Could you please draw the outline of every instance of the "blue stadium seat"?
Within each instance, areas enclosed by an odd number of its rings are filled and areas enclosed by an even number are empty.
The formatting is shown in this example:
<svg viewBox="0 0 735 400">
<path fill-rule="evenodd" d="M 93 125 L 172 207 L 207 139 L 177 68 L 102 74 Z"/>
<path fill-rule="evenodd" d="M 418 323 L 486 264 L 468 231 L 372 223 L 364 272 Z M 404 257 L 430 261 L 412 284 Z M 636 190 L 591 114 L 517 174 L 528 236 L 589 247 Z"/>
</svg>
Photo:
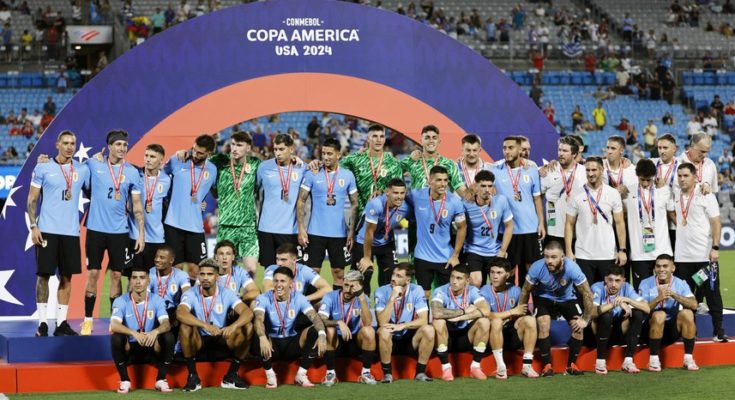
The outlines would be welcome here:
<svg viewBox="0 0 735 400">
<path fill-rule="evenodd" d="M 715 73 L 709 72 L 711 73 L 705 73 L 704 80 L 704 84 L 707 85 L 714 85 L 715 83 Z"/>
<path fill-rule="evenodd" d="M 688 86 L 693 84 L 693 73 L 690 71 L 685 71 L 682 73 L 683 79 L 683 84 L 687 86 Z"/>
</svg>

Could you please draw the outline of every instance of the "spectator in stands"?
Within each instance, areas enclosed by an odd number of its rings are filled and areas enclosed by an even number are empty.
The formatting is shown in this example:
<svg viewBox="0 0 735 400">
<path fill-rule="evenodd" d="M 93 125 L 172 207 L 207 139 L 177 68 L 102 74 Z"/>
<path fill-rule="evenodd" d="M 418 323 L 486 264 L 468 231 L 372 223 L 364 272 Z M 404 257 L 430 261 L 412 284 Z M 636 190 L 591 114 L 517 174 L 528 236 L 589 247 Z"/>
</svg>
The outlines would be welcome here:
<svg viewBox="0 0 735 400">
<path fill-rule="evenodd" d="M 13 33 L 9 22 L 6 22 L 3 26 L 0 32 L 0 36 L 2 39 L 2 45 L 5 46 L 6 52 L 6 56 L 7 62 L 11 62 L 12 50 L 12 44 L 11 42 Z"/>
<path fill-rule="evenodd" d="M 31 13 L 30 7 L 29 6 L 27 0 L 24 0 L 18 8 L 18 10 L 21 14 L 26 15 L 30 15 Z"/>
<path fill-rule="evenodd" d="M 525 10 L 523 8 L 522 4 L 519 3 L 513 8 L 511 12 L 513 27 L 516 30 L 521 30 L 523 27 L 525 22 L 526 16 Z"/>
<path fill-rule="evenodd" d="M 543 52 L 533 49 L 530 51 L 531 55 L 531 59 L 534 67 L 538 72 L 540 74 L 542 73 L 544 69 L 545 57 Z"/>
<path fill-rule="evenodd" d="M 26 29 L 21 36 L 21 42 L 24 52 L 27 47 L 32 46 L 34 39 L 33 35 Z"/>
<path fill-rule="evenodd" d="M 730 14 L 735 13 L 735 7 L 732 3 L 731 0 L 726 0 L 722 7 L 722 12 L 728 14 Z"/>
<path fill-rule="evenodd" d="M 12 110 L 10 110 L 6 118 L 5 119 L 5 123 L 10 125 L 19 123 L 18 122 L 18 119 L 14 111 Z"/>
<path fill-rule="evenodd" d="M 178 8 L 176 16 L 177 23 L 185 22 L 185 21 L 189 19 L 190 10 L 190 6 L 188 4 L 187 0 L 181 0 L 181 2 Z"/>
<path fill-rule="evenodd" d="M 21 110 L 20 114 L 18 116 L 18 123 L 20 124 L 22 124 L 26 121 L 29 116 L 28 115 L 27 108 L 23 107 Z"/>
<path fill-rule="evenodd" d="M 551 124 L 551 125 L 555 126 L 556 125 L 555 120 L 555 111 L 551 104 L 551 102 L 547 101 L 543 110 L 544 113 Z"/>
<path fill-rule="evenodd" d="M 708 135 L 714 139 L 718 134 L 718 129 L 719 125 L 717 119 L 717 110 L 712 109 L 707 116 L 703 119 L 702 124 L 702 128 Z"/>
<path fill-rule="evenodd" d="M 676 88 L 676 83 L 673 75 L 671 71 L 667 71 L 661 83 L 661 89 L 663 94 L 663 98 L 670 104 L 673 104 L 674 100 L 674 92 Z"/>
<path fill-rule="evenodd" d="M 732 153 L 731 148 L 724 148 L 723 153 L 718 159 L 717 163 L 719 167 L 719 171 L 722 173 L 729 170 L 731 165 L 735 162 L 735 158 L 734 158 Z M 722 189 L 721 187 L 720 185 L 720 189 Z"/>
<path fill-rule="evenodd" d="M 203 0 L 198 0 L 198 2 L 195 8 L 194 13 L 196 17 L 204 15 L 207 11 L 207 7 L 204 3 Z"/>
<path fill-rule="evenodd" d="M 626 13 L 623 20 L 622 35 L 624 40 L 628 42 L 632 42 L 633 37 L 633 33 L 634 21 L 630 14 Z"/>
<path fill-rule="evenodd" d="M 537 78 L 534 78 L 534 81 L 532 85 L 532 88 L 530 89 L 529 96 L 534 102 L 539 109 L 541 109 L 541 98 L 544 94 L 543 90 L 540 88 L 539 83 Z"/>
<path fill-rule="evenodd" d="M 0 161 L 7 162 L 13 162 L 17 161 L 18 157 L 18 153 L 14 146 L 9 146 L 5 151 L 0 158 Z"/>
<path fill-rule="evenodd" d="M 511 26 L 510 25 L 506 20 L 501 18 L 498 24 L 497 28 L 500 33 L 500 39 L 499 39 L 501 43 L 508 43 L 510 40 L 510 30 Z"/>
<path fill-rule="evenodd" d="M 548 57 L 548 48 L 550 41 L 550 33 L 549 29 L 543 21 L 542 21 L 537 29 L 536 34 L 537 39 L 541 46 L 542 54 L 544 57 Z"/>
<path fill-rule="evenodd" d="M 702 127 L 701 122 L 699 116 L 695 115 L 693 115 L 691 120 L 687 123 L 687 134 L 690 138 L 702 130 Z"/>
<path fill-rule="evenodd" d="M 626 117 L 622 117 L 619 124 L 615 126 L 616 129 L 622 132 L 627 132 L 630 126 L 630 123 L 628 118 Z"/>
<path fill-rule="evenodd" d="M 28 116 L 27 120 L 31 121 L 34 127 L 38 127 L 40 124 L 41 119 L 41 115 L 38 109 L 35 109 L 32 115 Z"/>
<path fill-rule="evenodd" d="M 584 120 L 584 115 L 581 110 L 580 105 L 576 105 L 574 110 L 571 115 L 573 132 L 576 132 L 577 128 L 577 126 L 581 124 Z"/>
<path fill-rule="evenodd" d="M 174 25 L 175 24 L 176 14 L 171 4 L 172 3 L 169 3 L 164 13 L 165 21 L 165 27 L 167 28 Z"/>
<path fill-rule="evenodd" d="M 592 115 L 594 119 L 596 128 L 598 130 L 603 130 L 606 124 L 606 112 L 602 105 L 602 101 L 598 101 L 596 109 L 593 109 Z"/>
<path fill-rule="evenodd" d="M 644 39 L 643 39 L 649 59 L 651 59 L 654 57 L 657 44 L 657 38 L 654 30 L 652 28 L 648 33 L 644 35 Z"/>
<path fill-rule="evenodd" d="M 602 86 L 598 85 L 595 92 L 592 93 L 592 97 L 599 101 L 604 100 L 605 100 L 607 96 L 607 92 L 605 90 L 604 91 Z"/>
<path fill-rule="evenodd" d="M 29 142 L 26 149 L 25 158 L 28 158 L 30 155 L 35 146 L 35 143 L 31 142 L 30 144 Z"/>
<path fill-rule="evenodd" d="M 165 27 L 166 21 L 165 16 L 163 12 L 160 8 L 156 8 L 156 12 L 150 17 L 152 27 L 152 31 L 153 35 L 161 32 Z"/>
<path fill-rule="evenodd" d="M 651 152 L 656 146 L 656 139 L 658 130 L 652 119 L 648 119 L 648 123 L 644 129 L 644 138 L 645 150 Z"/>
<path fill-rule="evenodd" d="M 496 40 L 496 32 L 497 28 L 491 16 L 490 16 L 486 19 L 485 23 L 485 27 L 486 39 L 489 42 L 495 42 Z"/>
<path fill-rule="evenodd" d="M 597 59 L 594 53 L 595 52 L 587 52 L 587 53 L 584 58 L 585 71 L 589 72 L 594 76 L 596 70 L 597 64 Z"/>
<path fill-rule="evenodd" d="M 24 136 L 28 138 L 32 137 L 36 131 L 31 121 L 27 120 L 26 119 L 23 123 L 22 127 L 20 129 L 20 135 Z"/>
<path fill-rule="evenodd" d="M 710 104 L 710 108 L 715 110 L 718 118 L 723 114 L 724 108 L 724 104 L 721 100 L 719 95 L 716 94 Z"/>
<path fill-rule="evenodd" d="M 630 153 L 632 153 L 634 146 L 638 145 L 638 132 L 635 126 L 626 119 L 627 124 L 627 128 L 625 130 L 626 150 Z"/>
<path fill-rule="evenodd" d="M 735 115 L 735 100 L 734 100 L 732 101 L 731 101 L 724 107 L 723 114 L 726 115 Z"/>
<path fill-rule="evenodd" d="M 667 111 L 662 118 L 662 125 L 667 126 L 671 126 L 675 124 L 675 122 L 674 118 L 671 114 L 671 113 Z"/>
<path fill-rule="evenodd" d="M 616 84 L 617 82 L 616 91 L 623 95 L 628 95 L 632 93 L 629 87 L 630 81 L 630 74 L 621 66 L 619 66 L 616 75 Z"/>
<path fill-rule="evenodd" d="M 40 125 L 40 131 L 45 131 L 52 121 L 54 117 L 53 115 L 44 110 L 41 118 Z"/>
</svg>

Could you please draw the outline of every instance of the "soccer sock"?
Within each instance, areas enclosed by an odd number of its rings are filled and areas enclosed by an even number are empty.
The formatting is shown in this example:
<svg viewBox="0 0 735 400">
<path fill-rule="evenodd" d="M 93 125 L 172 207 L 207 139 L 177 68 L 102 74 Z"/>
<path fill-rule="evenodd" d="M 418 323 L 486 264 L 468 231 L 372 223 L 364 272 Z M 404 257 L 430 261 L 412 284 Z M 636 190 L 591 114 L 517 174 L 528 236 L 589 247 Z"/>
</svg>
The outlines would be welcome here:
<svg viewBox="0 0 735 400">
<path fill-rule="evenodd" d="M 264 370 L 269 371 L 267 370 L 272 370 L 272 360 L 269 358 L 268 360 L 264 360 L 262 361 L 263 367 Z"/>
<path fill-rule="evenodd" d="M 649 339 L 649 343 L 650 355 L 653 356 L 658 356 L 660 350 L 661 344 L 662 339 L 651 339 L 653 338 Z"/>
<path fill-rule="evenodd" d="M 362 353 L 362 358 L 363 370 L 370 370 L 374 357 L 375 351 L 363 350 Z"/>
<path fill-rule="evenodd" d="M 237 358 L 233 358 L 231 361 L 229 368 L 227 372 L 227 375 L 237 375 L 238 371 L 240 367 L 241 363 Z"/>
<path fill-rule="evenodd" d="M 373 272 L 373 268 L 371 267 L 366 270 L 363 274 L 364 278 L 363 283 L 363 289 L 364 293 L 368 296 L 369 299 L 371 292 L 371 287 L 370 283 L 372 278 Z M 357 262 L 359 263 L 359 259 Z"/>
<path fill-rule="evenodd" d="M 310 327 L 307 333 L 307 336 L 304 345 L 302 349 L 301 360 L 301 367 L 305 369 L 309 368 L 313 361 L 313 348 L 318 338 L 318 334 L 316 330 L 312 327 Z"/>
<path fill-rule="evenodd" d="M 335 367 L 334 368 L 335 360 L 335 351 L 333 350 L 327 350 L 324 356 L 324 360 L 326 365 L 327 371 L 334 371 Z"/>
<path fill-rule="evenodd" d="M 416 375 L 423 373 L 425 373 L 426 368 L 426 364 L 418 363 L 417 364 L 416 371 Z"/>
<path fill-rule="evenodd" d="M 382 363 L 381 361 L 381 367 L 384 374 L 392 374 L 392 367 L 391 363 Z"/>
<path fill-rule="evenodd" d="M 610 335 L 612 330 L 613 316 L 612 311 L 610 311 L 599 315 L 597 323 L 597 359 L 602 360 L 606 359 L 606 354 L 608 346 L 609 340 Z M 570 351 L 571 353 L 571 346 Z"/>
<path fill-rule="evenodd" d="M 684 353 L 687 354 L 691 355 L 693 352 L 694 347 L 695 343 L 695 339 L 694 338 L 688 339 L 684 338 L 683 340 L 684 346 Z"/>
<path fill-rule="evenodd" d="M 39 326 L 42 323 L 47 323 L 47 308 L 48 304 L 46 303 L 37 303 L 38 318 L 38 322 Z"/>
<path fill-rule="evenodd" d="M 111 350 L 114 363 L 117 370 L 119 374 L 121 381 L 131 381 L 128 375 L 126 363 L 127 359 L 125 351 L 125 347 L 127 340 L 127 336 L 122 334 L 115 333 L 111 335 Z"/>
<path fill-rule="evenodd" d="M 529 366 L 532 365 L 533 359 L 533 353 L 524 353 L 523 356 L 523 361 L 522 361 L 524 366 L 529 365 Z"/>
<path fill-rule="evenodd" d="M 445 352 L 437 352 L 437 355 L 441 363 L 443 368 L 449 365 L 448 352 L 444 351 Z"/>
<path fill-rule="evenodd" d="M 544 365 L 551 363 L 551 343 L 550 337 L 545 338 L 538 338 L 538 344 L 540 355 L 541 360 Z"/>
<path fill-rule="evenodd" d="M 197 375 L 196 364 L 195 357 L 190 357 L 192 358 L 186 358 L 187 367 L 189 375 Z"/>
<path fill-rule="evenodd" d="M 297 372 L 296 376 L 305 376 L 307 372 L 307 368 L 301 367 L 300 366 Z"/>
<path fill-rule="evenodd" d="M 503 350 L 501 349 L 499 350 L 492 350 L 493 355 L 498 369 L 505 368 L 506 368 L 506 366 L 503 357 Z"/>
<path fill-rule="evenodd" d="M 626 344 L 625 357 L 633 357 L 637 346 L 639 342 L 642 325 L 645 315 L 642 311 L 635 309 L 632 314 L 630 322 L 628 331 L 626 337 Z"/>
<path fill-rule="evenodd" d="M 59 305 L 57 306 L 56 317 L 56 322 L 57 326 L 58 326 L 67 319 L 68 305 Z"/>
<path fill-rule="evenodd" d="M 88 293 L 85 297 L 85 318 L 92 318 L 96 300 L 96 295 Z"/>
<path fill-rule="evenodd" d="M 582 341 L 578 339 L 571 337 L 568 343 L 569 349 L 569 354 L 567 366 L 571 366 L 572 363 L 576 363 L 577 358 L 581 349 Z"/>
<path fill-rule="evenodd" d="M 171 332 L 167 332 L 163 334 L 158 336 L 158 341 L 161 348 L 161 353 L 160 355 L 161 359 L 159 363 L 158 374 L 156 380 L 161 380 L 165 379 L 169 368 L 173 358 L 176 338 Z"/>
<path fill-rule="evenodd" d="M 477 345 L 473 347 L 472 353 L 473 357 L 473 362 L 479 363 L 481 362 L 483 357 L 486 350 L 486 346 L 484 342 L 482 342 Z"/>
</svg>

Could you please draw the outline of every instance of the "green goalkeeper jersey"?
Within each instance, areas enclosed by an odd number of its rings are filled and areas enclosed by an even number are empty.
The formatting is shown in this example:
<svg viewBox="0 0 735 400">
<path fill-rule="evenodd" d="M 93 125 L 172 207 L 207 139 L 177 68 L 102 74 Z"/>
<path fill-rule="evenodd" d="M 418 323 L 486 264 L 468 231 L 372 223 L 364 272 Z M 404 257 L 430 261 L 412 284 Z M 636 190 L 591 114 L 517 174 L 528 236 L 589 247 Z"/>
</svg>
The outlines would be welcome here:
<svg viewBox="0 0 735 400">
<path fill-rule="evenodd" d="M 437 159 L 424 159 L 423 154 L 419 160 L 414 160 L 410 157 L 406 157 L 400 162 L 403 172 L 409 173 L 411 180 L 411 189 L 418 189 L 428 187 L 428 178 L 429 172 L 434 165 L 440 165 L 447 169 L 449 177 L 449 187 L 451 191 L 455 191 L 465 183 L 462 180 L 455 162 L 445 157 L 441 156 Z"/>
<path fill-rule="evenodd" d="M 245 160 L 239 165 L 234 165 L 234 174 L 232 170 L 229 154 L 216 154 L 209 159 L 217 168 L 217 182 L 216 187 L 219 212 L 218 217 L 218 224 L 228 226 L 255 227 L 257 223 L 255 195 L 256 173 L 261 160 L 251 156 L 246 156 Z M 234 183 L 237 179 L 240 183 L 237 191 Z"/>
<path fill-rule="evenodd" d="M 365 206 L 371 198 L 374 191 L 377 190 L 384 191 L 389 181 L 394 178 L 403 178 L 403 172 L 400 163 L 396 158 L 389 154 L 384 152 L 381 162 L 381 157 L 370 157 L 367 151 L 360 153 L 353 153 L 348 155 L 341 160 L 340 165 L 353 173 L 358 191 L 359 199 L 359 206 L 358 215 L 362 215 Z"/>
</svg>

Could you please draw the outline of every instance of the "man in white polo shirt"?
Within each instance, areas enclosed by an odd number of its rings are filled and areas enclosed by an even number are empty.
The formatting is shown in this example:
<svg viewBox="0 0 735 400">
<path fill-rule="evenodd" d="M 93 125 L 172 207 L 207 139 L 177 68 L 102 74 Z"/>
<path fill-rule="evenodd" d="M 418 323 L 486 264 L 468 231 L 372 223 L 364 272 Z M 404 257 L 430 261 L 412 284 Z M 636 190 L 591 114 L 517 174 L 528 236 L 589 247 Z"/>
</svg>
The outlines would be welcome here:
<svg viewBox="0 0 735 400">
<path fill-rule="evenodd" d="M 697 184 L 697 169 L 692 163 L 681 163 L 678 169 L 677 174 L 680 190 L 675 196 L 675 208 L 677 228 L 677 244 L 674 256 L 676 266 L 675 275 L 688 283 L 693 293 L 699 289 L 706 299 L 713 325 L 713 333 L 716 341 L 727 342 L 727 337 L 722 326 L 723 303 L 719 287 L 719 268 L 717 263 L 719 258 L 719 246 L 721 227 L 719 208 L 716 198 L 713 194 L 703 194 Z"/>
<path fill-rule="evenodd" d="M 712 145 L 712 138 L 703 132 L 699 132 L 691 137 L 691 143 L 688 149 L 678 157 L 678 161 L 680 165 L 684 163 L 690 163 L 696 168 L 696 183 L 700 185 L 700 191 L 705 194 L 710 193 L 716 193 L 719 191 L 718 180 L 718 170 L 714 161 L 707 157 Z M 673 186 L 678 186 L 678 182 L 675 178 Z"/>
<path fill-rule="evenodd" d="M 620 192 L 603 183 L 603 160 L 598 157 L 588 157 L 585 163 L 587 182 L 584 186 L 582 192 L 572 198 L 568 205 L 566 214 L 565 235 L 566 256 L 577 262 L 586 276 L 588 281 L 593 282 L 601 281 L 606 274 L 608 269 L 615 265 L 625 266 L 627 259 L 625 246 L 626 240 L 625 221 Z M 572 241 L 576 235 L 576 245 L 572 249 Z M 616 235 L 620 246 L 616 252 Z"/>
<path fill-rule="evenodd" d="M 678 149 L 675 137 L 668 133 L 661 136 L 657 139 L 657 146 L 659 158 L 650 158 L 656 167 L 656 187 L 668 186 L 670 195 L 673 202 L 674 187 L 678 187 L 676 176 L 676 171 L 680 161 L 675 157 Z M 668 226 L 670 243 L 672 248 L 672 252 L 675 245 L 676 231 L 676 227 L 671 221 Z"/>
<path fill-rule="evenodd" d="M 635 166 L 623 158 L 625 150 L 625 138 L 615 135 L 608 138 L 606 148 L 606 159 L 603 161 L 604 165 L 604 173 L 603 177 L 604 183 L 619 191 L 623 199 L 627 194 L 627 185 L 636 183 Z"/>
<path fill-rule="evenodd" d="M 668 230 L 667 211 L 673 211 L 674 208 L 669 186 L 665 184 L 657 188 L 654 182 L 657 170 L 655 163 L 647 158 L 639 161 L 635 168 L 638 180 L 636 184 L 628 186 L 629 195 L 624 201 L 627 212 L 627 223 L 630 247 L 630 257 L 633 280 L 631 283 L 636 290 L 642 280 L 652 275 L 655 259 L 658 255 L 664 253 L 668 254 L 672 253 Z"/>
</svg>

